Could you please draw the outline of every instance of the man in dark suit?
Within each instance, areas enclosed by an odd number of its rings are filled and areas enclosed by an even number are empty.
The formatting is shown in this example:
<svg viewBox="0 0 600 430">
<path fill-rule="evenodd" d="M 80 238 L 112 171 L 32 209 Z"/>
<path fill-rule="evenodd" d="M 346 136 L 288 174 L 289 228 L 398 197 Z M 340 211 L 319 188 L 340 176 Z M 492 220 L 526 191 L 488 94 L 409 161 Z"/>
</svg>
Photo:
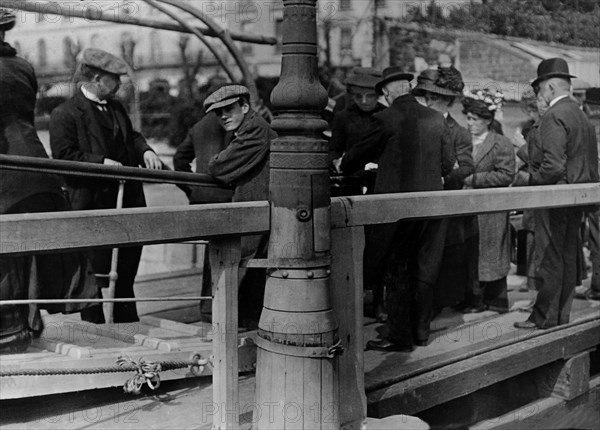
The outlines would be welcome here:
<svg viewBox="0 0 600 430">
<path fill-rule="evenodd" d="M 54 158 L 59 159 L 119 166 L 141 166 L 152 169 L 162 169 L 162 163 L 141 134 L 135 131 L 124 107 L 119 101 L 113 99 L 120 85 L 120 75 L 128 73 L 124 61 L 107 52 L 96 49 L 86 49 L 83 53 L 78 72 L 78 84 L 76 94 L 52 112 L 50 123 L 50 144 Z M 73 210 L 86 210 L 115 208 L 118 190 L 118 181 L 76 178 L 68 176 L 65 179 Z M 118 276 L 115 289 L 115 298 L 134 298 L 133 286 L 143 247 L 129 247 L 120 249 L 117 270 Z M 142 184 L 138 182 L 128 181 L 124 189 L 123 207 L 142 207 L 146 205 Z M 114 307 L 114 322 L 130 322 L 139 320 L 135 303 L 116 303 Z M 93 254 L 94 271 L 99 274 L 106 274 L 110 272 L 111 250 L 95 250 Z M 98 323 L 104 323 L 102 307 L 98 305 L 82 311 L 82 320 Z M 99 278 L 99 288 L 107 279 Z"/>
<path fill-rule="evenodd" d="M 443 115 L 420 104 L 410 92 L 413 75 L 405 72 L 400 67 L 391 67 L 383 71 L 383 77 L 376 89 L 382 92 L 391 106 L 374 115 L 369 131 L 364 138 L 350 149 L 342 158 L 340 167 L 342 172 L 351 173 L 378 158 L 379 164 L 374 190 L 374 194 L 443 190 L 442 177 L 450 172 L 455 162 L 451 142 L 444 139 L 445 126 Z M 429 337 L 429 326 L 432 316 L 433 285 L 436 281 L 442 256 L 445 227 L 443 220 L 420 220 L 416 221 L 400 221 L 393 224 L 373 226 L 372 232 L 367 236 L 365 266 L 365 284 L 383 282 L 382 274 L 387 272 L 390 278 L 387 291 L 388 327 L 387 338 L 380 341 L 369 341 L 367 348 L 385 351 L 411 351 L 414 345 L 426 345 Z"/>
<path fill-rule="evenodd" d="M 539 164 L 539 169 L 532 173 L 520 172 L 516 185 L 544 185 L 598 182 L 598 153 L 594 129 L 578 105 L 570 96 L 570 76 L 567 62 L 557 57 L 541 61 L 537 71 L 538 78 L 531 84 L 548 104 L 549 108 L 542 117 L 539 129 L 541 144 L 540 160 L 531 160 Z M 548 328 L 568 323 L 576 282 L 577 263 L 578 233 L 584 209 L 580 207 L 558 208 L 535 210 L 535 248 L 534 255 L 536 270 L 535 276 L 539 291 L 533 310 L 527 321 L 514 323 L 516 328 Z"/>
</svg>

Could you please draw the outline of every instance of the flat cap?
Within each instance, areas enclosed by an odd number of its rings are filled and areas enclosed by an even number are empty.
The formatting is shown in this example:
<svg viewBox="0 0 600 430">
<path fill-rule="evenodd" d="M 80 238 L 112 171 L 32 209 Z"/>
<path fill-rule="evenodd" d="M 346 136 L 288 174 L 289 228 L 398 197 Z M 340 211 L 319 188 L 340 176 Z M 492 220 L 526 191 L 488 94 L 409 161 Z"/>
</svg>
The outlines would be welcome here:
<svg viewBox="0 0 600 430">
<path fill-rule="evenodd" d="M 235 85 L 227 85 L 222 87 L 207 97 L 203 103 L 207 113 L 211 111 L 234 103 L 243 97 L 249 98 L 249 90 L 245 86 L 233 84 Z"/>
<path fill-rule="evenodd" d="M 105 72 L 120 75 L 127 74 L 127 65 L 123 60 L 116 56 L 100 49 L 88 48 L 83 51 L 81 59 L 81 63 L 101 70 Z"/>
</svg>

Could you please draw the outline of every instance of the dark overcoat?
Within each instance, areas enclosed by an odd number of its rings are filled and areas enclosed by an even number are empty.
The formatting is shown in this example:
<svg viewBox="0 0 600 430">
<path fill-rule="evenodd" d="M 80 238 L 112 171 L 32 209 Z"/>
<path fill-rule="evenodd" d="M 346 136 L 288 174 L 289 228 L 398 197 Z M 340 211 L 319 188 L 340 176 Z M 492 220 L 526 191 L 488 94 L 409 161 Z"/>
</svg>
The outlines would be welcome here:
<svg viewBox="0 0 600 430">
<path fill-rule="evenodd" d="M 235 133 L 228 133 L 226 137 L 226 148 L 211 158 L 208 167 L 208 172 L 216 179 L 235 188 L 233 202 L 255 201 L 268 200 L 269 188 L 269 153 L 271 140 L 275 139 L 277 135 L 263 118 L 252 110 L 247 114 L 239 128 Z"/>
<path fill-rule="evenodd" d="M 0 153 L 10 155 L 48 158 L 45 150 L 37 135 L 34 125 L 34 109 L 36 101 L 37 83 L 33 67 L 24 59 L 14 55 L 14 51 L 8 44 L 0 45 Z M 5 213 L 13 206 L 22 200 L 39 193 L 51 193 L 60 195 L 61 180 L 57 175 L 42 174 L 9 170 L 0 170 L 0 213 Z"/>
<path fill-rule="evenodd" d="M 82 253 L 74 252 L 0 258 L 0 299 L 83 299 L 96 297 L 97 291 L 88 272 L 88 261 Z M 0 42 L 0 154 L 48 158 L 34 127 L 34 110 L 38 86 L 33 67 L 25 60 L 16 56 L 15 50 L 7 44 Z M 7 170 L 0 170 L 0 213 L 9 214 L 60 211 L 68 210 L 69 206 L 61 191 L 62 180 L 55 175 Z M 39 334 L 44 326 L 38 308 L 44 308 L 52 312 L 74 312 L 86 308 L 88 304 L 55 304 L 51 305 L 27 305 L 7 306 L 2 308 L 2 330 L 15 328 L 24 323 L 32 330 Z"/>
<path fill-rule="evenodd" d="M 510 268 L 510 226 L 508 212 L 478 215 L 479 237 L 479 281 L 486 282 L 497 280 L 507 276 Z M 515 173 L 515 167 L 516 163 L 514 150 L 511 141 L 507 138 L 490 131 L 484 141 L 475 147 L 473 157 L 475 165 L 475 171 L 472 177 L 472 181 L 467 184 L 473 188 L 484 188 L 507 187 L 512 183 Z"/>
<path fill-rule="evenodd" d="M 137 167 L 144 164 L 143 155 L 146 151 L 152 151 L 141 134 L 135 131 L 125 109 L 121 103 L 115 100 L 107 100 L 108 112 L 101 112 L 95 103 L 86 98 L 79 89 L 73 97 L 56 108 L 51 114 L 50 127 L 50 142 L 53 156 L 58 159 L 83 162 L 102 163 L 107 158 L 120 162 L 124 166 Z M 68 177 L 66 179 L 68 193 L 74 210 L 86 210 L 115 208 L 117 204 L 118 181 Z M 134 297 L 133 287 L 142 251 L 142 246 L 120 248 L 117 269 L 118 277 L 115 288 L 115 297 L 120 298 Z M 124 185 L 123 207 L 142 207 L 146 205 L 142 182 L 128 181 Z M 114 307 L 114 322 L 130 322 L 138 320 L 135 303 L 116 303 Z M 105 274 L 109 272 L 111 267 L 111 254 L 110 249 L 93 250 L 92 264 L 96 273 Z M 84 320 L 99 323 L 104 322 L 100 306 L 94 306 L 88 315 L 82 314 Z"/>
<path fill-rule="evenodd" d="M 341 168 L 344 173 L 351 173 L 371 161 L 379 159 L 379 166 L 373 194 L 395 193 L 419 191 L 434 191 L 443 189 L 442 176 L 450 172 L 455 162 L 452 145 L 448 138 L 442 114 L 419 104 L 413 95 L 405 95 L 396 99 L 390 107 L 374 115 L 368 132 L 364 138 L 350 149 L 342 159 Z M 398 223 L 369 226 L 365 251 L 367 254 L 365 264 L 373 268 L 378 267 L 390 250 L 395 236 L 406 227 Z M 437 270 L 429 270 L 425 268 L 419 276 L 424 277 L 423 282 L 434 283 L 437 278 Z M 365 283 L 368 288 L 370 282 L 376 282 L 366 278 Z M 366 277 L 372 271 L 366 268 Z M 440 263 L 431 261 L 436 265 Z"/>
<path fill-rule="evenodd" d="M 539 289 L 537 298 L 529 320 L 541 328 L 548 328 L 569 322 L 572 301 L 577 280 L 578 261 L 577 257 L 581 249 L 579 232 L 583 211 L 582 207 L 536 209 L 534 231 L 535 239 L 534 260 L 536 283 Z M 570 97 L 564 97 L 553 104 L 542 117 L 540 123 L 541 150 L 534 162 L 539 163 L 539 169 L 530 175 L 530 185 L 544 185 L 598 182 L 598 152 L 595 132 L 593 127 L 579 107 Z"/>
<path fill-rule="evenodd" d="M 108 100 L 109 109 L 114 113 L 115 122 L 107 122 L 101 120 L 103 114 L 79 89 L 73 97 L 57 107 L 51 114 L 50 127 L 50 141 L 53 157 L 58 159 L 102 164 L 106 157 L 120 162 L 125 166 L 137 167 L 144 164 L 143 155 L 146 151 L 152 151 L 141 134 L 135 131 L 123 105 L 118 100 Z M 83 179 L 67 176 L 66 181 L 72 206 L 74 210 L 115 208 L 118 188 L 118 182 L 93 179 Z M 142 207 L 146 206 L 142 183 L 127 181 L 125 188 L 123 207 Z M 118 125 L 121 136 L 115 135 L 114 124 Z"/>
<path fill-rule="evenodd" d="M 226 132 L 221 125 L 218 117 L 211 111 L 193 126 L 182 143 L 178 146 L 173 158 L 174 168 L 176 171 L 191 172 L 191 163 L 195 158 L 195 173 L 208 173 L 208 165 L 211 158 L 226 148 L 231 139 L 230 134 Z M 196 187 L 183 185 L 179 187 L 182 188 L 188 197 L 191 204 L 212 203 L 231 202 L 233 192 L 227 190 L 202 187 Z"/>
<path fill-rule="evenodd" d="M 226 139 L 227 147 L 209 160 L 208 172 L 218 180 L 235 187 L 233 202 L 255 201 L 268 200 L 269 190 L 269 157 L 271 140 L 275 139 L 277 135 L 263 117 L 251 110 L 245 117 L 239 128 L 233 133 L 227 133 Z M 266 278 L 266 271 L 256 269 L 245 272 L 241 268 L 240 273 L 239 299 L 240 305 L 240 320 L 248 319 L 256 323 L 259 319 L 262 308 Z M 268 234 L 242 237 L 241 244 L 242 258 L 266 258 L 268 245 Z"/>
</svg>

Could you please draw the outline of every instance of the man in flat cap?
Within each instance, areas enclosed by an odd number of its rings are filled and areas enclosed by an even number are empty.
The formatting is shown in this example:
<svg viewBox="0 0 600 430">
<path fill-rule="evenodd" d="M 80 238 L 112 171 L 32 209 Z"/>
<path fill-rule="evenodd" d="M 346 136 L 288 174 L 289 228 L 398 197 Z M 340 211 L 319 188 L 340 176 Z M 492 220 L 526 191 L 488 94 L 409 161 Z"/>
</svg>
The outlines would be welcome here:
<svg viewBox="0 0 600 430">
<path fill-rule="evenodd" d="M 540 166 L 534 173 L 521 172 L 515 185 L 548 185 L 598 182 L 598 153 L 594 129 L 577 103 L 570 95 L 572 75 L 565 60 L 557 57 L 541 61 L 537 71 L 538 78 L 531 84 L 549 107 L 542 117 L 539 128 L 541 147 L 537 160 L 530 160 Z M 528 319 L 514 324 L 516 328 L 545 329 L 568 323 L 575 290 L 577 267 L 577 253 L 580 246 L 579 231 L 584 209 L 580 207 L 565 207 L 561 208 L 541 209 L 535 211 L 535 281 L 538 288 L 538 295 L 532 312 Z"/>
<path fill-rule="evenodd" d="M 119 166 L 143 167 L 151 169 L 162 169 L 162 163 L 141 134 L 135 131 L 124 107 L 114 97 L 120 85 L 120 75 L 127 74 L 127 67 L 123 60 L 107 52 L 97 49 L 86 49 L 82 54 L 78 72 L 76 94 L 52 111 L 50 123 L 50 144 L 54 158 L 59 159 Z M 68 175 L 65 179 L 69 196 L 74 210 L 86 210 L 115 208 L 117 203 L 118 181 L 75 178 Z M 133 286 L 141 255 L 142 247 L 128 247 L 120 249 L 117 270 L 118 276 L 115 292 L 115 298 L 134 298 Z M 123 207 L 142 207 L 146 206 L 142 183 L 127 180 L 124 190 Z M 135 303 L 114 303 L 114 323 L 138 321 Z M 98 250 L 93 252 L 94 271 L 99 274 L 107 274 L 110 270 L 111 250 Z M 104 323 L 102 308 L 99 304 L 82 312 L 82 319 L 90 322 Z M 105 279 L 99 277 L 99 288 L 101 284 Z"/>
<path fill-rule="evenodd" d="M 361 141 L 355 144 L 341 159 L 341 171 L 345 174 L 354 172 L 375 159 L 380 160 L 374 188 L 374 194 L 443 190 L 442 178 L 452 170 L 455 162 L 451 142 L 444 138 L 446 130 L 442 114 L 420 104 L 410 92 L 413 75 L 398 67 L 388 67 L 375 88 L 382 92 L 390 104 L 389 108 L 373 115 L 369 130 Z M 386 283 L 387 289 L 388 333 L 385 339 L 368 341 L 367 348 L 385 351 L 411 351 L 415 345 L 426 345 L 429 337 L 429 327 L 432 316 L 433 286 L 437 279 L 443 250 L 439 245 L 445 236 L 445 224 L 440 220 L 419 220 L 372 226 L 366 239 L 364 285 L 375 290 L 382 284 L 384 272 L 389 279 Z"/>
<path fill-rule="evenodd" d="M 378 96 L 375 90 L 375 86 L 381 77 L 381 72 L 372 68 L 355 67 L 350 73 L 345 80 L 349 101 L 345 108 L 334 113 L 329 146 L 331 162 L 338 159 L 364 136 L 368 129 L 372 115 L 386 108 L 378 102 Z M 341 186 L 332 189 L 332 195 L 356 195 L 364 194 L 363 189 L 372 189 L 375 174 L 362 170 L 344 179 Z"/>
<path fill-rule="evenodd" d="M 204 102 L 207 114 L 217 116 L 224 133 L 222 138 L 226 147 L 209 161 L 208 172 L 217 180 L 234 187 L 233 202 L 268 200 L 269 184 L 269 158 L 270 142 L 278 136 L 263 118 L 251 108 L 248 88 L 241 85 L 227 85 L 214 92 Z M 264 270 L 254 269 L 249 271 L 242 277 L 239 290 L 240 300 L 240 321 L 242 325 L 257 324 L 261 312 L 264 293 L 265 274 Z M 268 236 L 242 237 L 242 258 L 265 257 L 268 244 Z"/>
</svg>

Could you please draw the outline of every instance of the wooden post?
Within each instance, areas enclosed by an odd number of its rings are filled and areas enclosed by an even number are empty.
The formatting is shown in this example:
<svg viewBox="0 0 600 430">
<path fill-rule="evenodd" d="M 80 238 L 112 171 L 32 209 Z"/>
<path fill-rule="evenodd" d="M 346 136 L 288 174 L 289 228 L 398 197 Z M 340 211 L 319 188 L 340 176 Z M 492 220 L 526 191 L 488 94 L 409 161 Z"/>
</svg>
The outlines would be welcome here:
<svg viewBox="0 0 600 430">
<path fill-rule="evenodd" d="M 340 357 L 339 366 L 340 374 L 344 376 L 340 380 L 340 419 L 341 427 L 345 430 L 356 430 L 360 429 L 366 417 L 367 403 L 364 384 L 363 295 L 363 273 L 364 227 L 356 227 L 333 229 L 332 234 L 332 274 L 331 285 L 333 306 L 339 325 L 339 337 L 344 340 L 345 353 Z"/>
<path fill-rule="evenodd" d="M 268 273 L 264 306 L 259 325 L 256 386 L 258 415 L 253 418 L 259 429 L 339 429 L 338 354 L 340 350 L 336 322 L 329 291 L 330 261 L 330 205 L 327 143 L 320 137 L 327 124 L 320 116 L 327 103 L 327 95 L 317 76 L 316 0 L 284 0 L 282 76 L 271 97 L 277 113 L 272 125 L 280 137 L 272 142 L 270 160 L 270 188 L 271 220 L 269 261 L 275 261 Z"/>
<path fill-rule="evenodd" d="M 212 311 L 213 333 L 213 405 L 202 405 L 202 416 L 208 418 L 212 416 L 214 430 L 239 429 L 238 350 L 238 271 L 241 258 L 240 237 L 211 240 L 209 247 L 212 275 L 213 298 Z"/>
</svg>

